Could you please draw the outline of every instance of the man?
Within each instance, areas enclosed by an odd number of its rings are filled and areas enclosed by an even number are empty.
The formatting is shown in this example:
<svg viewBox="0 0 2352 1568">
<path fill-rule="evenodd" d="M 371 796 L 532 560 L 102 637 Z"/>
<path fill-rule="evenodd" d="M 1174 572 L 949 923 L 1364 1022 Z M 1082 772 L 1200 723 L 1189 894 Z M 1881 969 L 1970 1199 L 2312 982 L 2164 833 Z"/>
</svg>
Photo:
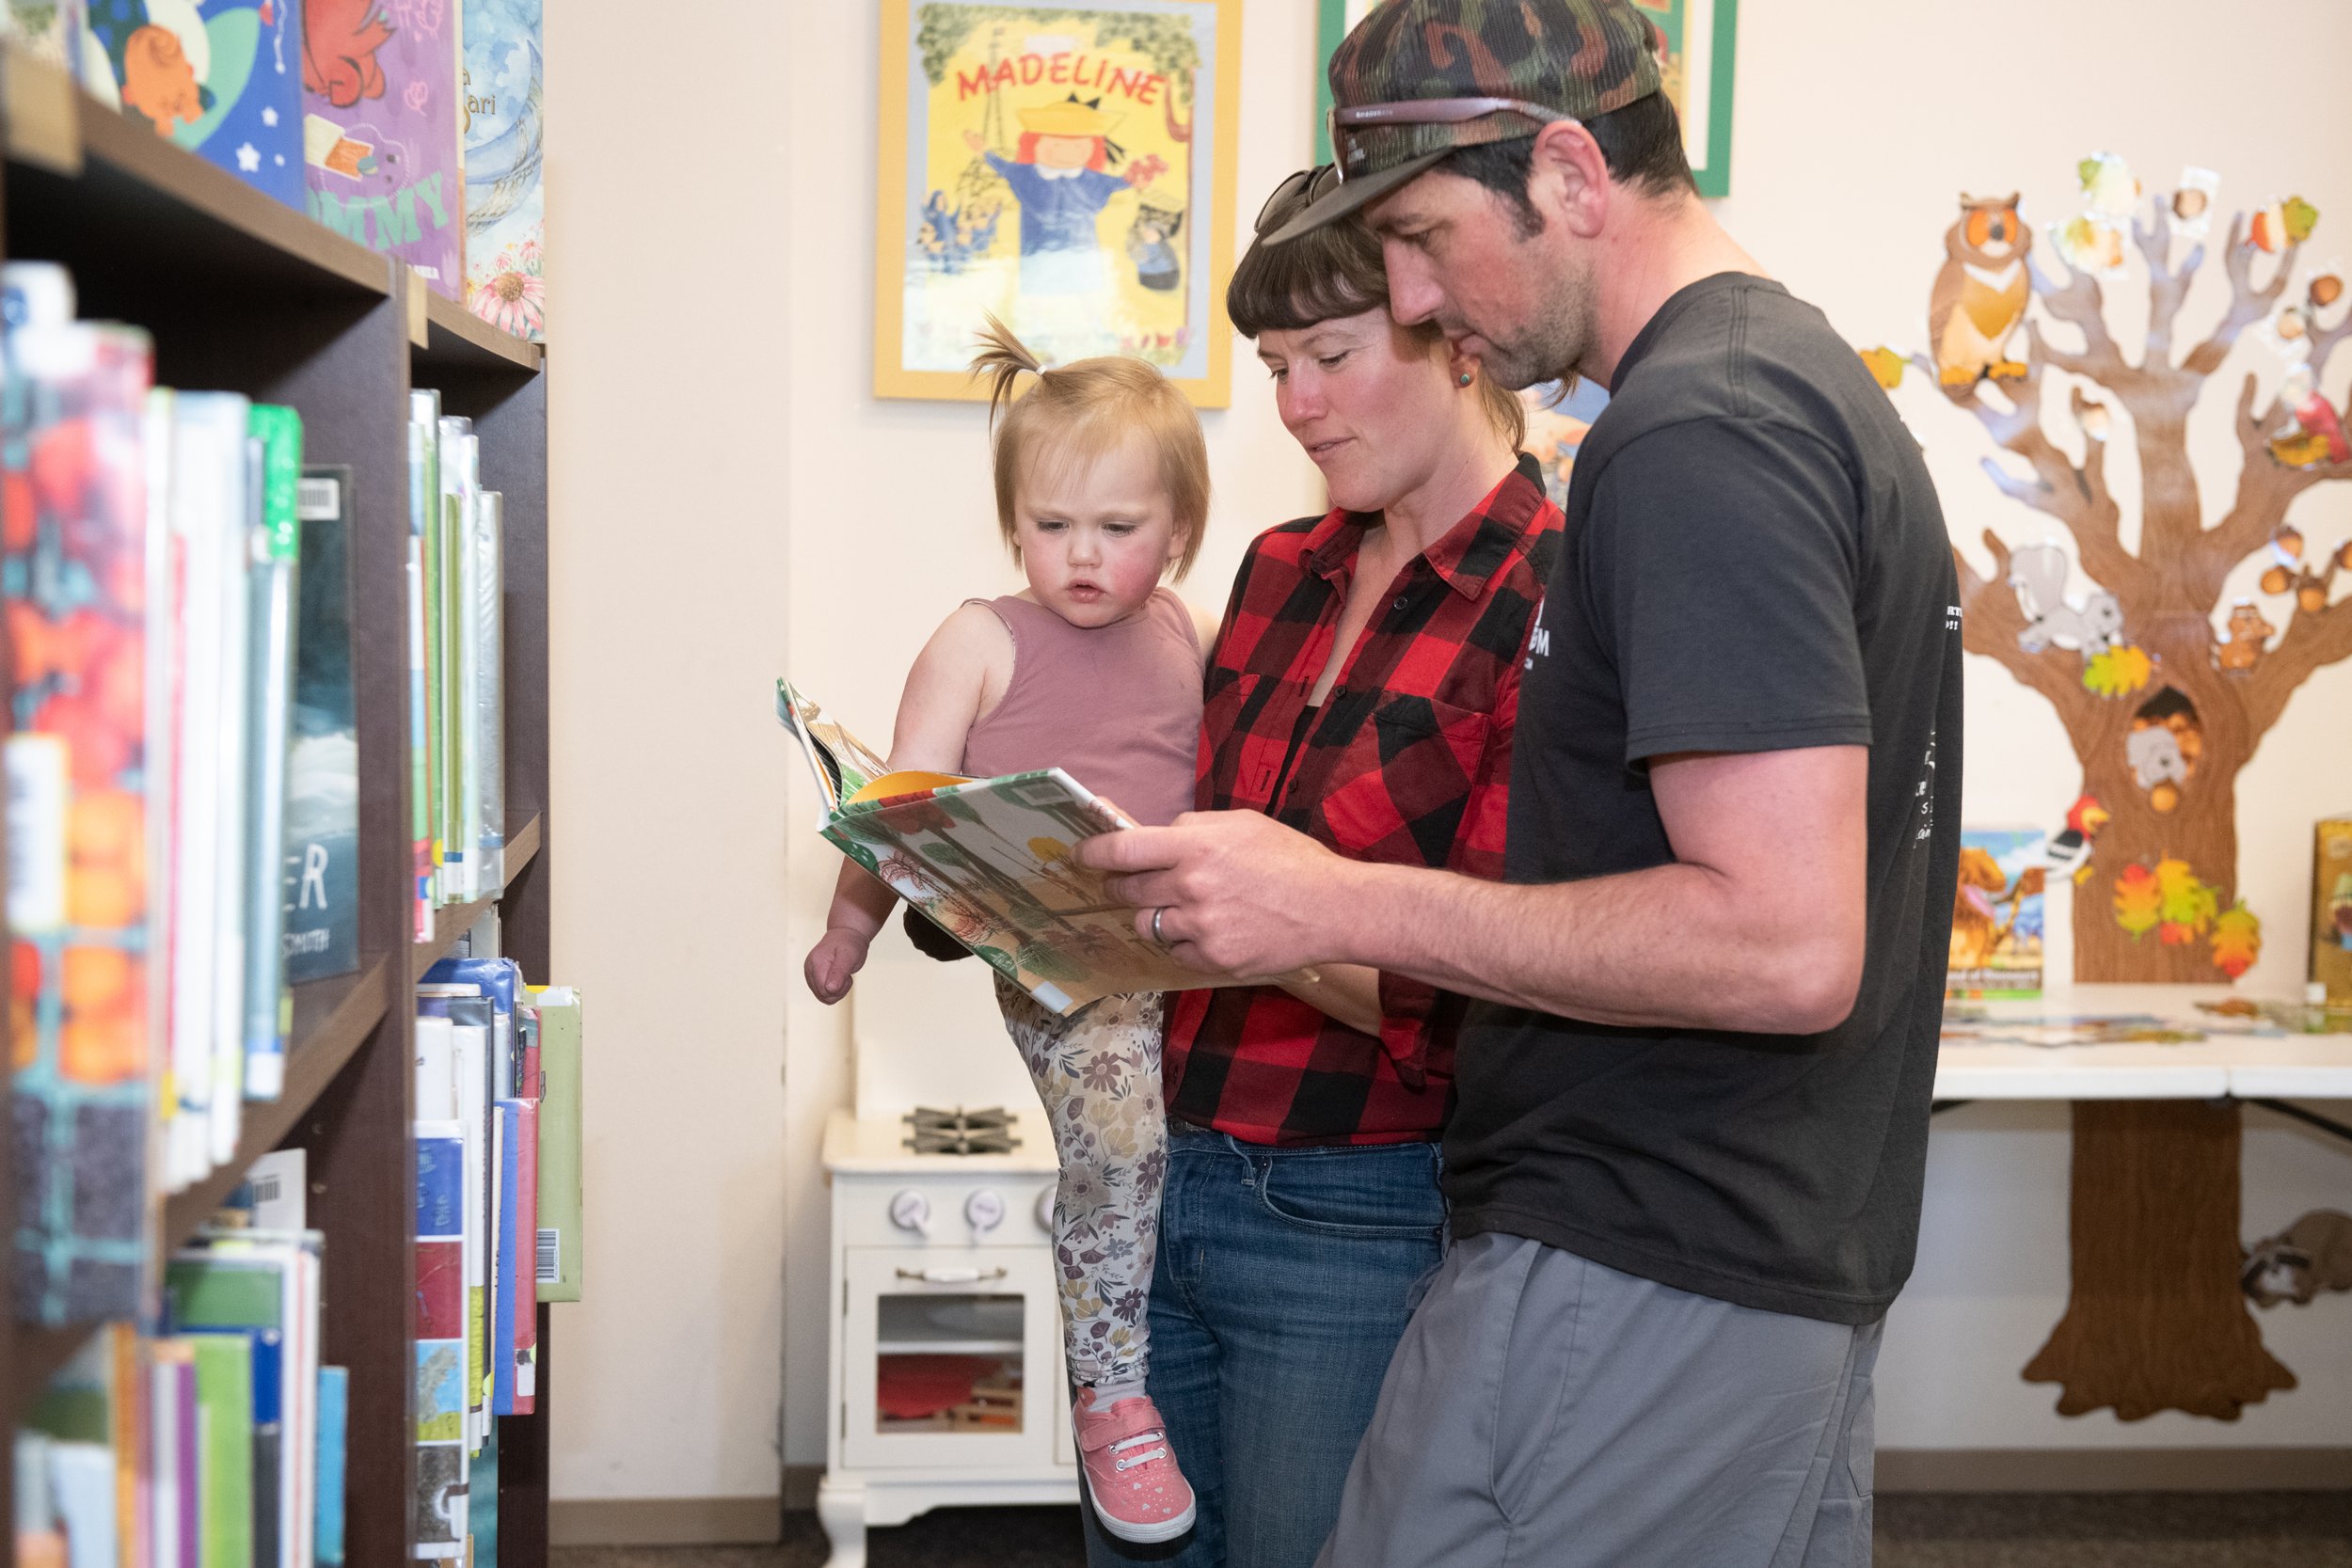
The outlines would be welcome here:
<svg viewBox="0 0 2352 1568">
<path fill-rule="evenodd" d="M 1867 371 L 1818 313 L 1766 278 L 1695 198 L 1645 20 L 1626 0 L 1390 0 L 1353 32 L 1331 62 L 1339 183 L 1291 225 L 1296 232 L 1360 209 L 1382 238 L 1397 317 L 1433 320 L 1508 386 L 1581 373 L 1613 390 L 1576 462 L 1560 559 L 1527 644 L 1502 884 L 1343 860 L 1259 814 L 1200 814 L 1084 846 L 1177 956 L 1203 969 L 1268 974 L 1320 961 L 1363 962 L 1481 998 L 1463 1034 L 1446 1164 L 1455 1242 L 1396 1354 L 1323 1562 L 1341 1568 L 1443 1568 L 1502 1562 L 1687 1568 L 1868 1560 L 1872 1370 L 1883 1317 L 1913 1261 L 1957 852 L 1962 655 L 1949 545 L 1920 454 Z"/>
</svg>

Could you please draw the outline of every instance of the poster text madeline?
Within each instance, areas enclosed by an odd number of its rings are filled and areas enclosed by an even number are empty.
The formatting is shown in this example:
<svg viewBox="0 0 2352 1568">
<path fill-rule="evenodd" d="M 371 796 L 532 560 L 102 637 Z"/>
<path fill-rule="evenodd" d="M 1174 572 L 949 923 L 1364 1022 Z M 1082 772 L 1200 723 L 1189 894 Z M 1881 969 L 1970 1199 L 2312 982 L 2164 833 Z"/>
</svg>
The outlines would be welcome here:
<svg viewBox="0 0 2352 1568">
<path fill-rule="evenodd" d="M 1041 84 L 1097 89 L 1109 94 L 1121 94 L 1145 106 L 1155 103 L 1168 80 L 1160 73 L 1112 65 L 1107 59 L 1081 53 L 1045 55 L 1031 53 L 1007 58 L 993 69 L 985 65 L 957 72 L 958 102 L 1013 86 L 1034 87 Z"/>
</svg>

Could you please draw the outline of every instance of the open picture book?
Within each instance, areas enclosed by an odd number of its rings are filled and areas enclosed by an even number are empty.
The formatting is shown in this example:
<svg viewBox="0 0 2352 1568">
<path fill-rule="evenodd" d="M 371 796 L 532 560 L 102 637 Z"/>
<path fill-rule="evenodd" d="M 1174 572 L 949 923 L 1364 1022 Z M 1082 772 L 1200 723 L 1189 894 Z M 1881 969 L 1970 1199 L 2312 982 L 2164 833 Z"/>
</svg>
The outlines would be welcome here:
<svg viewBox="0 0 2352 1568">
<path fill-rule="evenodd" d="M 897 771 L 787 681 L 778 679 L 776 704 L 779 720 L 802 745 L 824 803 L 818 829 L 827 839 L 1042 1006 L 1063 1016 L 1102 996 L 1237 983 L 1186 969 L 1135 929 L 1135 909 L 1110 896 L 1104 875 L 1075 863 L 1072 847 L 1084 837 L 1136 824 L 1058 768 L 981 780 L 922 771 Z"/>
</svg>

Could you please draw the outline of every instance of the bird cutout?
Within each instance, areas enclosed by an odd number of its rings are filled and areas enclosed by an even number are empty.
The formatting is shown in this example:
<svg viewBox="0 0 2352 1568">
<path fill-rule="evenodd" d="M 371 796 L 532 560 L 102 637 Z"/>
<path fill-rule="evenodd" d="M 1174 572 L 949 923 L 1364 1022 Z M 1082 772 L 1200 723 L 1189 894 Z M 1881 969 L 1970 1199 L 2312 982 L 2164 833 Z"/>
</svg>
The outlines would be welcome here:
<svg viewBox="0 0 2352 1568">
<path fill-rule="evenodd" d="M 2053 645 L 2079 650 L 2088 660 L 2124 641 L 2122 605 L 2113 594 L 2095 589 L 2079 602 L 2070 601 L 2065 593 L 2073 566 L 2064 550 L 2056 545 L 2024 546 L 2011 554 L 2008 581 L 2016 594 L 2028 624 L 2018 634 L 2019 646 L 2027 653 L 2039 653 Z"/>
<path fill-rule="evenodd" d="M 2077 411 L 2078 425 L 2088 439 L 2104 443 L 2108 439 L 2111 432 L 2111 414 L 2107 404 L 2098 400 L 2081 399 Z"/>
<path fill-rule="evenodd" d="M 2090 875 L 2090 857 L 2093 839 L 2111 816 L 2092 794 L 2085 793 L 2067 810 L 2062 830 L 2051 836 L 2044 856 L 2049 870 L 2071 876 L 2078 884 Z"/>
<path fill-rule="evenodd" d="M 1891 391 L 1900 387 L 1907 364 L 1905 357 L 1891 348 L 1883 345 L 1858 351 L 1860 357 L 1874 378 L 1883 388 Z"/>
<path fill-rule="evenodd" d="M 2308 362 L 2291 365 L 2280 384 L 2277 401 L 2293 426 L 2265 443 L 2272 458 L 2286 467 L 2301 468 L 2352 461 L 2352 442 L 2347 442 L 2342 417 L 2319 390 Z"/>
<path fill-rule="evenodd" d="M 2202 240 L 2210 231 L 2215 198 L 2219 182 L 2219 175 L 2211 169 L 2191 166 L 2185 167 L 2167 208 L 2173 233 L 2180 238 L 2195 241 Z"/>
<path fill-rule="evenodd" d="M 2308 311 L 2314 313 L 2328 309 L 2344 297 L 2345 291 L 2343 263 L 2331 260 L 2311 277 L 2306 288 L 2306 304 Z"/>
<path fill-rule="evenodd" d="M 2267 622 L 2250 600 L 2242 598 L 2234 602 L 2225 629 L 2213 650 L 2217 667 L 2226 673 L 2242 674 L 2252 671 L 2267 648 L 2267 641 L 2278 629 Z"/>
<path fill-rule="evenodd" d="M 2142 187 L 2121 154 L 2094 152 L 2078 161 L 2077 170 L 2087 213 L 2111 220 L 2130 217 L 2142 193 Z"/>
<path fill-rule="evenodd" d="M 2307 1212 L 2278 1235 L 2259 1241 L 2246 1253 L 2240 1275 L 2244 1293 L 2266 1309 L 2283 1301 L 2307 1306 L 2322 1292 L 2352 1290 L 2352 1215 L 2326 1208 Z"/>
<path fill-rule="evenodd" d="M 2017 213 L 2019 196 L 1980 198 L 1961 196 L 1962 216 L 1946 233 L 1947 259 L 1933 283 L 1929 310 L 1930 334 L 1941 384 L 1949 393 L 1962 391 L 1985 379 L 2023 379 L 2028 367 L 2009 356 L 2008 344 L 2024 321 L 2031 292 L 2026 259 L 2032 242 Z"/>
</svg>

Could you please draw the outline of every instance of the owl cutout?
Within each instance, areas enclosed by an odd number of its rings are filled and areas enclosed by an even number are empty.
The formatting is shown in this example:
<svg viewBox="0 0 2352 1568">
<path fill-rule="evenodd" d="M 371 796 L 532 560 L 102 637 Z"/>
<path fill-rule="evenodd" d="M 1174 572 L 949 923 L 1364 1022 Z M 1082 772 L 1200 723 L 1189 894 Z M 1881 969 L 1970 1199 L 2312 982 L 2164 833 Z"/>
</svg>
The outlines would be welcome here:
<svg viewBox="0 0 2352 1568">
<path fill-rule="evenodd" d="M 2008 356 L 2008 343 L 2022 325 L 2031 293 L 2026 259 L 2032 240 L 2018 214 L 2019 196 L 1982 199 L 1962 195 L 1962 216 L 1947 233 L 1947 261 L 1935 279 L 1929 312 L 1930 336 L 1942 387 L 1956 393 L 1984 379 L 2023 379 L 2028 367 Z"/>
</svg>

